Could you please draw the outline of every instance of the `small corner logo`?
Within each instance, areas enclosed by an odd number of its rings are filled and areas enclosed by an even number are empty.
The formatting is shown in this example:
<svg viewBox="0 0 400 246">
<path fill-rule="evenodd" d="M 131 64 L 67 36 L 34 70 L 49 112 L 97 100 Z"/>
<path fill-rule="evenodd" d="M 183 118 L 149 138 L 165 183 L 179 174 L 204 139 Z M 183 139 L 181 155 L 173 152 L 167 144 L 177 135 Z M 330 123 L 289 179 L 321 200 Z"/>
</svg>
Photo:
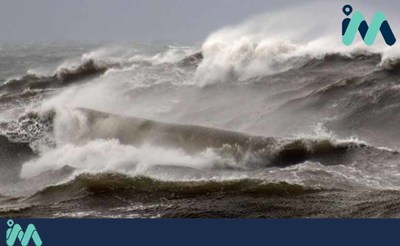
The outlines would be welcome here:
<svg viewBox="0 0 400 246">
<path fill-rule="evenodd" d="M 376 12 L 369 27 L 362 13 L 358 11 L 355 11 L 351 18 L 345 18 L 342 23 L 342 40 L 345 45 L 350 46 L 353 42 L 358 31 L 363 39 L 366 45 L 370 46 L 374 44 L 376 37 L 380 31 L 387 45 L 391 46 L 396 43 L 396 39 L 388 22 L 385 16 L 382 12 Z M 353 12 L 353 8 L 349 5 L 345 5 L 343 8 L 343 12 L 347 17 Z"/>
<path fill-rule="evenodd" d="M 38 232 L 33 224 L 29 224 L 25 232 L 23 231 L 21 226 L 19 224 L 15 224 L 13 220 L 8 220 L 7 223 L 8 228 L 6 234 L 6 244 L 9 246 L 15 246 L 18 238 L 19 241 L 22 246 L 28 246 L 30 241 L 32 240 L 35 246 L 42 246 L 42 241 L 40 237 Z"/>
</svg>

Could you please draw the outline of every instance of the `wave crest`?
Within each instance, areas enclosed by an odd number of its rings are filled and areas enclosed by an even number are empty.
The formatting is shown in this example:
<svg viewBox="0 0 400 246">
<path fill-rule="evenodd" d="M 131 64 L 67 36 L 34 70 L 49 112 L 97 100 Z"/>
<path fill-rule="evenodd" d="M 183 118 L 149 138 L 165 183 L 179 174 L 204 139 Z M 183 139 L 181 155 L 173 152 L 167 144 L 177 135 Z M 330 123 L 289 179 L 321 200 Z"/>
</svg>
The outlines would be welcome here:
<svg viewBox="0 0 400 246">
<path fill-rule="evenodd" d="M 162 181 L 143 176 L 135 177 L 130 177 L 122 174 L 112 173 L 104 173 L 100 174 L 82 174 L 76 177 L 72 180 L 66 183 L 46 188 L 31 197 L 30 200 L 48 201 L 49 199 L 64 200 L 74 199 L 82 197 L 105 197 L 123 196 L 142 201 L 155 200 L 162 198 L 168 199 L 179 198 L 188 198 L 208 194 L 216 193 L 226 195 L 241 195 L 284 196 L 294 196 L 318 191 L 318 189 L 309 188 L 298 185 L 294 185 L 283 182 L 277 183 L 269 183 L 261 180 L 245 179 L 236 180 L 214 181 L 210 180 L 193 182 L 189 181 Z"/>
<path fill-rule="evenodd" d="M 110 68 L 116 66 L 112 64 L 104 64 L 97 62 L 93 60 L 86 60 L 78 66 L 70 67 L 62 67 L 58 69 L 54 74 L 48 76 L 44 76 L 35 74 L 30 74 L 23 77 L 19 79 L 13 79 L 6 81 L 2 87 L 3 91 L 5 89 L 12 92 L 19 92 L 23 91 L 27 89 L 48 89 L 60 87 L 68 85 L 92 78 L 100 75 L 106 72 Z"/>
</svg>

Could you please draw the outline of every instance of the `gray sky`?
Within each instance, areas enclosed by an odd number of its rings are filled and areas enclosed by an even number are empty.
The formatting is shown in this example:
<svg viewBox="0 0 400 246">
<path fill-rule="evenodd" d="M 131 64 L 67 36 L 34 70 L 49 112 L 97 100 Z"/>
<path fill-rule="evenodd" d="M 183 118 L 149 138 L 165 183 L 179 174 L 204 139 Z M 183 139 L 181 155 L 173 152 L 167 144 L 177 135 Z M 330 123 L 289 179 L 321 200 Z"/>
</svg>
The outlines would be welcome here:
<svg viewBox="0 0 400 246">
<path fill-rule="evenodd" d="M 313 0 L 184 0 L 0 0 L 0 42 L 31 42 L 72 40 L 81 41 L 119 41 L 124 40 L 129 41 L 133 40 L 140 41 L 166 40 L 175 41 L 202 41 L 211 32 L 226 25 L 238 23 L 249 16 L 269 11 L 275 8 L 308 2 Z M 354 2 L 361 4 L 368 2 L 373 2 L 400 9 L 399 0 L 352 0 L 347 2 Z"/>
<path fill-rule="evenodd" d="M 211 32 L 223 26 L 239 22 L 244 19 L 255 14 L 265 12 L 274 8 L 294 1 L 292 0 L 152 0 L 12 0 L 0 0 L 0 42 L 15 42 L 73 40 L 97 40 L 104 41 L 139 40 L 201 41 Z"/>
</svg>

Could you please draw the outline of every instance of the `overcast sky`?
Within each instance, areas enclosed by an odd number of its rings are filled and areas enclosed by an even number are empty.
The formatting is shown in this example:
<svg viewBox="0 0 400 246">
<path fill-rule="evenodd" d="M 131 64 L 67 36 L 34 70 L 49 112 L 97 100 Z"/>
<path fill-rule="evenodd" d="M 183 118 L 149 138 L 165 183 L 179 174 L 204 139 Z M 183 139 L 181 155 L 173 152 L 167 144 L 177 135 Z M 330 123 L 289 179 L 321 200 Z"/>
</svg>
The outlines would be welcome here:
<svg viewBox="0 0 400 246">
<path fill-rule="evenodd" d="M 201 41 L 211 32 L 226 25 L 238 23 L 245 18 L 277 8 L 312 1 L 309 0 L 180 0 L 0 0 L 0 42 L 17 42 L 73 40 L 84 41 L 116 41 L 127 40 L 148 41 L 153 40 L 188 41 Z M 400 7 L 397 0 L 373 0 L 386 5 Z"/>
<path fill-rule="evenodd" d="M 0 42 L 27 41 L 72 40 L 154 40 L 193 41 L 202 40 L 212 31 L 226 25 L 239 22 L 245 18 L 292 2 L 288 0 L 175 0 L 0 0 Z"/>
</svg>

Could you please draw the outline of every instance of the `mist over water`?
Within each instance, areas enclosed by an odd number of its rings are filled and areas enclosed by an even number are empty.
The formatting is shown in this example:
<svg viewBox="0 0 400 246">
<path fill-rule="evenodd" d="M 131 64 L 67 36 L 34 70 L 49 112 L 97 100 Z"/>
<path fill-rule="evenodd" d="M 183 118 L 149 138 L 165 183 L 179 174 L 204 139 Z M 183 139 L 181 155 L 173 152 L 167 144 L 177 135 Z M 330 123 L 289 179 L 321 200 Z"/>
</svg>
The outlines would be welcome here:
<svg viewBox="0 0 400 246">
<path fill-rule="evenodd" d="M 359 38 L 352 47 L 345 47 L 340 41 L 341 6 L 335 3 L 314 3 L 256 16 L 241 23 L 215 31 L 200 45 L 156 44 L 129 43 L 101 45 L 53 45 L 1 46 L 1 55 L 14 62 L 7 66 L 0 62 L 0 79 L 4 81 L 0 89 L 0 214 L 17 216 L 80 217 L 298 217 L 398 217 L 399 159 L 399 80 L 397 46 L 387 48 L 379 37 L 373 48 L 366 47 Z M 317 11 L 337 7 L 337 12 Z M 339 211 L 337 207 L 346 207 L 348 212 Z M 285 204 L 288 209 L 272 204 Z M 27 64 L 19 64 L 22 58 Z"/>
</svg>

